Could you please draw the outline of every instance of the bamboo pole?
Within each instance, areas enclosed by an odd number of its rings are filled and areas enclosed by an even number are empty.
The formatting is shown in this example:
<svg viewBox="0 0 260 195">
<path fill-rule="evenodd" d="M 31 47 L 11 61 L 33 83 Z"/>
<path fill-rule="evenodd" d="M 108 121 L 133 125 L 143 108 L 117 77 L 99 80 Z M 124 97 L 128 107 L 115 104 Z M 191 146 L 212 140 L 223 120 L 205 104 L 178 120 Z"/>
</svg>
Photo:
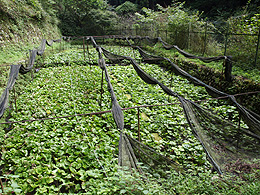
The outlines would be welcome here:
<svg viewBox="0 0 260 195">
<path fill-rule="evenodd" d="M 100 94 L 101 92 L 100 97 L 100 104 L 99 102 L 100 106 L 100 110 L 102 107 L 102 102 L 103 90 L 103 86 L 104 74 L 104 70 L 102 70 L 102 74 L 101 83 L 101 89 Z"/>
<path fill-rule="evenodd" d="M 257 62 L 258 53 L 260 40 L 260 26 L 259 28 L 258 37 L 257 44 L 255 57 L 254 66 L 256 66 Z"/>
<path fill-rule="evenodd" d="M 140 109 L 138 106 L 138 114 L 137 112 L 138 118 L 138 141 L 141 142 L 140 135 Z"/>
</svg>

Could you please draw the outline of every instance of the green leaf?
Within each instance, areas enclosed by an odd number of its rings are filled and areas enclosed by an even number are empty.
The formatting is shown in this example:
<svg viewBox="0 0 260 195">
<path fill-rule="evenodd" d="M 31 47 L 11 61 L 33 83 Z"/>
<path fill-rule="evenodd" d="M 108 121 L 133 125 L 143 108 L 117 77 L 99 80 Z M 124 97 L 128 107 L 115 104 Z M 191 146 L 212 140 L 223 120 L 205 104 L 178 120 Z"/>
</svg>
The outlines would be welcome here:
<svg viewBox="0 0 260 195">
<path fill-rule="evenodd" d="M 121 189 L 123 190 L 120 190 L 120 194 L 125 194 L 127 191 L 125 189 Z"/>
</svg>

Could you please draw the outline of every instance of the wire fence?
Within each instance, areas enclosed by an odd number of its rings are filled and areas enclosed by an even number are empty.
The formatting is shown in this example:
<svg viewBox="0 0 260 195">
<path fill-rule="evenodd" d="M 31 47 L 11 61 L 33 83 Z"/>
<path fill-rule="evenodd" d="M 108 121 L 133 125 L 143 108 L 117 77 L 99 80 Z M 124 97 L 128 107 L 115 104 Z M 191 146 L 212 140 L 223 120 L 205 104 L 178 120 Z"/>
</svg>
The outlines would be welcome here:
<svg viewBox="0 0 260 195">
<path fill-rule="evenodd" d="M 64 118 L 71 118 L 79 116 L 86 116 L 99 115 L 109 113 L 111 113 L 112 110 L 104 110 L 106 111 L 92 112 L 80 114 L 69 115 L 63 116 L 51 117 L 34 119 L 30 119 L 18 121 L 9 121 L 0 123 L 1 124 L 10 124 L 19 123 L 32 122 L 39 121 L 52 120 Z M 181 103 L 179 102 L 176 102 L 172 103 L 165 104 L 147 105 L 143 105 L 131 107 L 123 108 L 121 109 L 124 110 L 137 109 L 151 107 L 169 106 L 179 104 L 177 105 L 181 105 Z M 221 96 L 223 97 L 212 98 L 195 101 L 196 103 L 208 101 L 221 99 L 225 99 L 229 96 Z M 260 91 L 255 91 L 253 92 L 249 92 L 236 94 L 232 95 L 234 96 L 250 95 L 260 93 Z"/>
<path fill-rule="evenodd" d="M 206 23 L 205 27 L 201 31 L 197 31 L 191 28 L 191 25 L 188 25 L 184 30 L 176 29 L 174 31 L 170 31 L 166 29 L 160 29 L 154 30 L 150 28 L 141 28 L 137 29 L 131 28 L 124 28 L 117 30 L 111 30 L 106 32 L 107 35 L 113 35 L 136 36 L 141 36 L 160 37 L 167 42 L 174 44 L 178 46 L 183 49 L 189 50 L 202 56 L 207 55 L 215 56 L 220 55 L 229 56 L 233 56 L 233 60 L 238 63 L 237 64 L 251 67 L 260 68 L 259 43 L 260 45 L 260 27 L 258 33 L 235 33 L 231 32 L 228 22 L 217 29 L 215 27 L 214 29 Z"/>
</svg>

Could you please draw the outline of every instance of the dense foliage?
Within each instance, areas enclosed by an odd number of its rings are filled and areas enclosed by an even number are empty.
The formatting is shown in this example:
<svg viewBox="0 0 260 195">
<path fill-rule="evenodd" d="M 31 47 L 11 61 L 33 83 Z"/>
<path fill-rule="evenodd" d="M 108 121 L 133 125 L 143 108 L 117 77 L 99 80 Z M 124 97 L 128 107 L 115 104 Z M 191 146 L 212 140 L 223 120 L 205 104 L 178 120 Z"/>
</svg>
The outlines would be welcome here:
<svg viewBox="0 0 260 195">
<path fill-rule="evenodd" d="M 24 42 L 33 44 L 41 40 L 41 36 L 42 37 L 50 38 L 60 36 L 60 32 L 58 28 L 57 29 L 58 19 L 56 16 L 56 11 L 52 8 L 54 3 L 52 0 L 42 1 L 38 0 L 18 1 L 4 0 L 0 0 L 0 40 L 1 50 L 10 45 L 11 44 L 16 44 L 16 48 L 20 46 L 19 42 Z"/>
<path fill-rule="evenodd" d="M 172 2 L 172 0 L 128 0 L 129 1 L 136 4 L 139 8 L 146 7 L 152 9 L 156 9 L 156 4 L 159 4 L 163 6 L 167 6 L 171 4 Z M 118 6 L 126 2 L 127 0 L 110 0 L 108 1 L 111 5 Z"/>
<path fill-rule="evenodd" d="M 180 105 L 176 104 L 171 106 L 144 108 L 140 108 L 141 126 L 141 141 L 170 158 L 186 169 L 186 174 L 181 174 L 173 170 L 167 179 L 155 174 L 147 174 L 145 179 L 137 173 L 122 172 L 117 165 L 119 135 L 114 123 L 111 113 L 101 115 L 81 116 L 29 122 L 22 122 L 11 125 L 0 124 L 0 179 L 2 183 L 0 193 L 56 194 L 61 193 L 114 194 L 212 194 L 216 193 L 225 194 L 259 194 L 259 162 L 254 161 L 254 166 L 237 162 L 229 169 L 240 177 L 228 176 L 220 177 L 210 171 L 211 167 L 201 146 L 190 130 Z M 120 32 L 125 28 L 134 28 L 137 32 L 141 29 L 149 29 L 150 36 L 158 36 L 161 29 L 166 30 L 169 42 L 194 52 L 223 55 L 224 41 L 228 44 L 227 55 L 233 55 L 235 64 L 234 73 L 259 81 L 259 76 L 254 75 L 259 71 L 256 66 L 252 66 L 255 60 L 257 36 L 229 36 L 224 33 L 251 34 L 259 34 L 259 15 L 249 11 L 260 1 L 252 1 L 247 4 L 243 1 L 226 1 L 218 7 L 215 1 L 188 1 L 184 4 L 173 1 L 158 1 L 154 0 L 130 1 L 119 0 L 115 1 L 51 0 L 30 0 L 22 1 L 0 0 L 0 25 L 1 63 L 12 63 L 26 57 L 28 48 L 20 42 L 36 43 L 42 38 L 58 38 L 62 35 L 103 35 L 109 32 Z M 105 87 L 101 102 L 100 96 L 101 86 L 101 69 L 96 66 L 89 67 L 83 57 L 82 51 L 78 49 L 71 50 L 40 59 L 48 64 L 39 65 L 33 79 L 28 75 L 19 77 L 16 87 L 17 102 L 14 102 L 15 92 L 10 94 L 10 107 L 0 122 L 43 118 L 50 117 L 58 117 L 110 109 L 110 96 Z M 159 104 L 175 102 L 175 98 L 169 98 L 157 87 L 146 85 L 136 74 L 131 66 L 109 66 L 108 69 L 115 92 L 122 107 L 128 107 L 146 104 Z M 208 98 L 205 89 L 190 84 L 187 80 L 169 73 L 155 65 L 141 63 L 139 54 L 129 48 L 106 46 L 108 50 L 121 55 L 127 55 L 137 59 L 144 70 L 184 97 L 195 101 Z M 202 105 L 215 111 L 223 117 L 237 123 L 239 116 L 234 107 L 218 101 L 205 101 Z M 124 111 L 126 132 L 137 139 L 137 110 Z M 241 12 L 237 12 L 238 17 L 230 17 L 229 2 L 233 2 L 233 6 L 248 5 Z M 0 93 L 8 78 L 9 67 L 1 67 Z M 221 17 L 229 18 L 227 23 L 210 23 L 202 18 L 209 16 L 211 20 Z M 92 62 L 96 62 L 98 57 L 93 47 L 87 57 Z M 216 11 L 202 13 L 186 10 L 190 5 L 197 6 L 197 10 Z M 206 36 L 206 32 L 220 32 L 222 37 Z M 222 63 L 212 63 L 208 65 L 220 70 Z M 233 91 L 237 92 L 238 85 L 232 85 Z M 201 32 L 192 34 L 186 33 L 192 30 Z M 217 84 L 219 78 L 211 76 Z M 13 47 L 6 46 L 10 43 L 17 44 Z M 243 85 L 239 85 L 243 91 Z"/>
<path fill-rule="evenodd" d="M 203 13 L 203 17 L 207 17 L 211 20 L 220 20 L 227 19 L 232 16 L 237 15 L 241 15 L 241 11 L 246 7 L 252 14 L 257 13 L 259 10 L 258 6 L 260 5 L 260 1 L 258 0 L 238 0 L 240 1 L 234 0 L 218 0 L 220 1 L 212 0 L 195 0 L 197 1 L 189 0 L 180 0 L 181 2 L 185 2 L 185 7 L 190 8 L 193 10 L 198 10 Z"/>
<path fill-rule="evenodd" d="M 164 8 L 158 4 L 158 11 L 154 11 L 150 9 L 146 8 L 142 8 L 143 14 L 136 13 L 138 18 L 136 26 L 140 28 L 146 28 L 150 30 L 155 33 L 151 35 L 152 37 L 157 35 L 159 30 L 165 31 L 166 29 L 169 33 L 168 37 L 171 41 L 169 42 L 175 44 L 182 48 L 187 47 L 187 40 L 189 39 L 188 32 L 191 31 L 202 31 L 206 22 L 200 19 L 199 11 L 195 13 L 191 14 L 183 10 L 183 3 L 176 3 L 175 6 Z M 201 40 L 204 35 L 198 34 L 193 36 L 193 40 L 196 40 L 196 43 L 194 43 L 194 47 L 200 48 L 199 44 L 205 44 Z M 209 27 L 213 25 L 208 24 Z"/>
<path fill-rule="evenodd" d="M 252 170 L 249 175 L 242 173 L 243 180 L 232 177 L 220 177 L 210 171 L 210 166 L 202 147 L 191 131 L 186 121 L 182 109 L 178 103 L 170 106 L 140 108 L 140 117 L 141 141 L 177 162 L 180 166 L 186 169 L 185 174 L 181 174 L 173 170 L 166 179 L 155 174 L 151 175 L 147 173 L 145 179 L 137 173 L 132 174 L 120 171 L 117 165 L 119 133 L 115 126 L 111 113 L 101 115 L 79 116 L 48 120 L 16 123 L 12 125 L 1 125 L 0 134 L 0 139 L 2 150 L 0 162 L 2 179 L 5 193 L 13 191 L 23 194 L 27 193 L 32 194 L 82 193 L 93 194 L 164 194 L 225 193 L 238 194 L 242 192 L 250 194 L 259 192 L 258 172 Z M 16 90 L 18 94 L 17 103 L 17 111 L 12 109 L 10 121 L 45 118 L 87 113 L 110 109 L 110 96 L 104 84 L 102 103 L 100 98 L 101 84 L 101 69 L 97 66 L 86 66 L 82 50 L 71 49 L 67 51 L 52 55 L 45 59 L 46 65 L 38 67 L 33 80 L 30 75 L 21 76 L 16 85 Z M 158 87 L 145 84 L 137 75 L 134 69 L 130 66 L 109 66 L 108 69 L 111 80 L 120 105 L 126 107 L 146 104 L 148 105 L 175 102 L 176 98 L 170 98 Z M 204 88 L 192 85 L 187 80 L 164 71 L 156 65 L 140 63 L 141 67 L 151 75 L 170 87 L 176 92 L 189 99 L 200 100 L 208 97 L 207 93 Z M 219 112 L 223 117 L 236 119 L 238 115 L 234 107 L 226 105 L 216 100 L 202 102 L 202 105 Z M 126 132 L 137 139 L 138 119 L 136 109 L 124 111 Z M 108 50 L 121 55 L 129 55 L 139 61 L 140 57 L 138 53 L 127 47 L 105 46 Z M 90 60 L 96 62 L 98 57 L 97 53 L 94 49 L 90 49 Z M 253 182 L 248 185 L 246 181 Z M 10 98 L 14 99 L 13 93 Z"/>
<path fill-rule="evenodd" d="M 231 34 L 229 40 L 229 46 L 230 50 L 229 51 L 230 55 L 234 56 L 234 60 L 236 61 L 240 61 L 240 62 L 239 66 L 244 67 L 245 70 L 250 69 L 252 69 L 252 66 L 248 66 L 255 64 L 255 60 L 260 60 L 259 55 L 257 59 L 256 58 L 256 50 L 258 42 L 260 29 L 260 14 L 256 14 L 250 17 L 246 15 L 242 15 L 238 17 L 233 18 L 229 18 L 227 27 Z M 238 36 L 241 34 L 247 34 L 244 36 Z M 259 35 L 257 36 L 249 36 L 251 35 Z M 243 45 L 242 49 L 241 45 Z"/>
<path fill-rule="evenodd" d="M 108 10 L 108 6 L 106 2 L 102 0 L 98 1 L 71 1 L 57 0 L 57 5 L 58 15 L 60 19 L 60 23 L 59 25 L 64 36 L 65 35 L 93 35 L 104 34 L 109 28 L 113 28 L 116 23 L 115 19 L 117 17 L 115 13 Z"/>
</svg>

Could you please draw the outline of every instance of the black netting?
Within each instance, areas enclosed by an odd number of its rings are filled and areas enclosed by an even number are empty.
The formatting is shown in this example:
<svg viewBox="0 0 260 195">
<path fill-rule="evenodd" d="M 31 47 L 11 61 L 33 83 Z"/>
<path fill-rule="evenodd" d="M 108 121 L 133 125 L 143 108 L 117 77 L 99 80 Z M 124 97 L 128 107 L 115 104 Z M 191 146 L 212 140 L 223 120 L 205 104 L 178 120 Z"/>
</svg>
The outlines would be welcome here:
<svg viewBox="0 0 260 195">
<path fill-rule="evenodd" d="M 158 81 L 143 71 L 133 59 L 125 56 L 116 55 L 98 46 L 93 38 L 91 38 L 95 47 L 98 52 L 99 58 L 99 64 L 101 69 L 105 71 L 105 76 L 108 86 L 108 90 L 111 94 L 112 110 L 112 114 L 118 129 L 120 130 L 119 151 L 118 164 L 123 167 L 126 167 L 130 172 L 133 168 L 143 174 L 142 166 L 143 168 L 145 165 L 145 169 L 152 173 L 158 172 L 161 176 L 166 175 L 166 171 L 172 168 L 176 170 L 181 170 L 178 165 L 169 159 L 160 154 L 153 149 L 139 142 L 123 132 L 124 126 L 124 117 L 120 106 L 116 98 L 106 67 L 105 62 L 102 55 L 103 54 L 110 60 L 130 60 L 134 68 L 139 76 L 146 82 L 150 84 L 157 84 Z M 143 165 L 139 164 L 143 162 Z"/>
<path fill-rule="evenodd" d="M 146 171 L 147 169 L 151 174 L 158 173 L 161 175 L 166 175 L 166 171 L 169 170 L 173 169 L 179 172 L 181 172 L 183 171 L 177 163 L 166 157 L 157 152 L 153 149 L 135 139 L 128 135 L 125 135 L 128 139 L 139 162 L 143 163 L 146 167 Z"/>
<path fill-rule="evenodd" d="M 9 76 L 9 78 L 6 88 L 3 93 L 0 99 L 0 117 L 2 117 L 8 105 L 9 92 L 11 91 L 13 87 L 18 76 L 19 70 L 21 65 L 11 65 Z"/>
<path fill-rule="evenodd" d="M 233 96 L 220 91 L 208 85 L 187 73 L 172 62 L 168 58 L 152 55 L 146 52 L 139 47 L 133 45 L 131 42 L 138 43 L 142 42 L 146 44 L 153 45 L 159 40 L 167 49 L 174 48 L 188 58 L 197 58 L 206 62 L 225 59 L 227 63 L 232 60 L 228 57 L 223 56 L 210 58 L 198 57 L 188 53 L 180 49 L 176 46 L 169 45 L 160 39 L 150 39 L 149 37 L 130 37 L 126 38 L 114 37 L 116 39 L 127 41 L 133 48 L 138 49 L 141 55 L 144 60 L 150 62 L 154 61 L 158 62 L 165 61 L 169 63 L 176 74 L 181 75 L 197 85 L 204 86 L 207 91 L 214 97 L 226 96 L 229 101 L 236 106 L 244 122 L 247 124 L 248 128 L 243 128 L 223 119 L 219 116 L 210 111 L 205 109 L 191 101 L 185 99 L 145 72 L 138 64 L 135 60 L 130 57 L 118 55 L 112 53 L 97 45 L 96 40 L 92 37 L 87 37 L 87 39 L 91 39 L 93 44 L 97 51 L 99 56 L 98 64 L 105 74 L 105 78 L 107 82 L 108 90 L 111 94 L 112 110 L 112 114 L 118 129 L 120 130 L 119 153 L 119 165 L 128 167 L 128 169 L 135 169 L 143 173 L 142 167 L 146 167 L 145 169 L 152 173 L 157 172 L 164 176 L 165 171 L 172 168 L 178 171 L 181 170 L 179 166 L 171 160 L 160 154 L 153 149 L 141 143 L 123 132 L 124 128 L 124 116 L 121 108 L 118 102 L 112 86 L 103 56 L 114 62 L 128 61 L 134 68 L 139 77 L 146 83 L 160 86 L 165 93 L 171 96 L 177 97 L 182 105 L 187 120 L 193 132 L 201 143 L 207 154 L 208 158 L 218 172 L 223 173 L 230 162 L 240 159 L 247 160 L 253 158 L 259 158 L 260 152 L 259 144 L 260 136 L 260 116 L 244 107 L 239 104 Z M 33 67 L 37 55 L 42 55 L 45 49 L 46 44 L 50 46 L 54 42 L 58 42 L 62 39 L 49 41 L 43 39 L 40 47 L 31 51 L 29 61 L 26 67 L 22 65 L 12 65 L 10 71 L 9 79 L 6 87 L 0 99 L 0 116 L 1 118 L 7 106 L 9 93 L 13 86 L 17 78 L 19 72 L 24 74 L 30 71 Z"/>
<path fill-rule="evenodd" d="M 49 41 L 49 42 L 45 39 L 43 39 L 39 48 L 38 49 L 34 49 L 30 51 L 30 55 L 27 66 L 21 65 L 12 65 L 11 68 L 9 76 L 9 78 L 6 89 L 4 91 L 0 99 L 0 118 L 2 117 L 6 109 L 8 104 L 9 92 L 12 88 L 18 76 L 18 73 L 25 74 L 30 71 L 31 71 L 34 65 L 36 58 L 37 55 L 43 55 L 46 45 L 50 46 L 54 43 L 52 42 L 59 42 L 61 41 L 63 37 L 61 39 L 53 40 Z"/>
<path fill-rule="evenodd" d="M 217 171 L 221 173 L 225 170 L 227 165 L 232 162 L 236 161 L 240 159 L 247 160 L 260 157 L 260 136 L 257 135 L 248 130 L 233 124 L 208 110 L 201 107 L 193 102 L 186 100 L 184 98 L 178 97 L 182 103 L 185 114 L 188 121 L 195 135 L 199 139 L 203 146 L 211 162 L 214 166 Z"/>
<path fill-rule="evenodd" d="M 196 85 L 204 86 L 206 90 L 211 96 L 216 97 L 221 97 L 226 96 L 229 101 L 238 109 L 241 114 L 242 117 L 245 122 L 249 127 L 251 132 L 252 132 L 260 136 L 260 116 L 254 112 L 250 111 L 241 105 L 237 102 L 234 96 L 230 95 L 219 90 L 213 87 L 206 84 L 200 80 L 192 76 L 188 73 L 180 68 L 169 59 L 168 58 L 164 58 L 165 61 L 169 62 L 173 70 L 173 72 L 184 77 L 192 82 Z M 154 60 L 157 58 L 159 62 L 160 60 L 161 62 L 161 58 L 157 56 L 151 55 L 144 51 L 140 48 L 138 46 L 138 49 L 142 57 L 145 56 L 145 59 L 149 58 L 149 57 Z"/>
<path fill-rule="evenodd" d="M 194 77 L 193 77 L 166 58 L 150 55 L 138 47 L 133 47 L 138 49 L 142 57 L 146 59 L 152 59 L 165 60 L 171 63 L 176 73 L 183 76 L 198 85 L 204 86 L 209 93 L 215 96 L 227 96 L 238 109 L 242 117 L 248 126 L 248 129 L 239 127 L 215 114 L 210 111 L 203 108 L 191 101 L 185 99 L 177 94 L 141 69 L 134 59 L 124 56 L 114 54 L 106 50 L 102 49 L 106 57 L 111 60 L 129 60 L 137 73 L 142 80 L 149 84 L 158 84 L 166 94 L 173 96 L 178 97 L 183 107 L 186 118 L 195 135 L 201 143 L 210 161 L 219 173 L 223 173 L 230 162 L 240 159 L 246 160 L 253 158 L 259 158 L 260 153 L 259 142 L 260 138 L 259 133 L 260 124 L 258 115 L 240 105 L 233 96 L 222 92 L 206 84 Z M 147 147 L 121 132 L 119 148 L 119 164 L 131 168 L 138 169 L 136 159 L 148 166 L 151 169 L 157 169 L 154 167 L 165 165 L 157 164 L 159 156 L 151 149 L 147 150 L 143 149 Z M 168 167 L 171 163 L 166 163 Z"/>
</svg>

